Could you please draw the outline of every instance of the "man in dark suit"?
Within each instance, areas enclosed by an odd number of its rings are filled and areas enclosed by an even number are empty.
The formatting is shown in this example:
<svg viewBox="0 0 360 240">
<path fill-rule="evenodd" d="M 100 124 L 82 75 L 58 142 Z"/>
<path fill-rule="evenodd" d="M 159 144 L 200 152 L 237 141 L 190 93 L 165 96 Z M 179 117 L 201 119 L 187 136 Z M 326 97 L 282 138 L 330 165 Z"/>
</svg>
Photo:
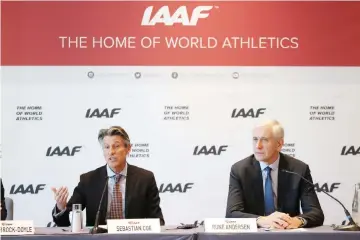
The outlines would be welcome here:
<svg viewBox="0 0 360 240">
<path fill-rule="evenodd" d="M 5 193 L 2 181 L 2 179 L 0 179 L 1 183 L 1 220 L 5 220 L 7 216 L 7 211 L 5 203 Z"/>
<path fill-rule="evenodd" d="M 108 183 L 102 204 L 99 216 L 99 225 L 106 225 L 106 219 L 126 219 L 159 218 L 161 226 L 165 224 L 160 204 L 160 200 L 159 193 L 153 172 L 131 165 L 126 162 L 126 156 L 130 153 L 131 147 L 129 136 L 123 128 L 117 126 L 113 126 L 108 129 L 103 129 L 99 131 L 98 139 L 102 147 L 104 156 L 107 163 L 106 165 L 84 174 L 80 175 L 80 181 L 74 191 L 72 196 L 67 203 L 68 191 L 66 187 L 62 187 L 58 189 L 52 188 L 55 196 L 56 205 L 53 211 L 53 220 L 59 226 L 70 226 L 69 213 L 72 208 L 72 204 L 82 204 L 82 209 L 86 208 L 86 226 L 94 226 L 96 215 L 103 190 L 107 180 Z"/>
<path fill-rule="evenodd" d="M 316 190 L 298 176 L 282 171 L 285 170 L 295 172 L 312 182 L 310 170 L 308 165 L 294 158 L 280 152 L 284 142 L 284 131 L 281 125 L 276 121 L 269 121 L 254 128 L 253 133 L 253 142 L 254 154 L 234 164 L 231 169 L 230 176 L 226 215 L 227 218 L 256 218 L 259 227 L 285 229 L 321 226 L 324 221 L 324 215 L 315 191 Z M 303 212 L 300 215 L 300 204 Z"/>
</svg>

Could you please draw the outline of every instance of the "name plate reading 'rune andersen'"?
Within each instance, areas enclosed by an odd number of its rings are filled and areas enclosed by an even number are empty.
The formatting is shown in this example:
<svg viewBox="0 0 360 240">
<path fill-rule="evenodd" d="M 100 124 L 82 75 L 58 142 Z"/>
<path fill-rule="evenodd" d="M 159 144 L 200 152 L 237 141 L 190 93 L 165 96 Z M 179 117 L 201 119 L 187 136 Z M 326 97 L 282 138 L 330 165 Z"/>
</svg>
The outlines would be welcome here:
<svg viewBox="0 0 360 240">
<path fill-rule="evenodd" d="M 257 232 L 257 226 L 256 219 L 254 218 L 209 218 L 211 219 L 206 219 L 204 220 L 205 232 L 220 233 L 225 233 L 244 232 Z"/>
<path fill-rule="evenodd" d="M 158 219 L 108 219 L 107 222 L 108 233 L 114 233 L 118 234 L 125 233 L 160 233 L 161 231 L 160 224 L 160 220 Z"/>
<path fill-rule="evenodd" d="M 34 226 L 33 221 L 1 221 L 0 224 L 0 235 L 25 235 L 34 234 Z"/>
</svg>

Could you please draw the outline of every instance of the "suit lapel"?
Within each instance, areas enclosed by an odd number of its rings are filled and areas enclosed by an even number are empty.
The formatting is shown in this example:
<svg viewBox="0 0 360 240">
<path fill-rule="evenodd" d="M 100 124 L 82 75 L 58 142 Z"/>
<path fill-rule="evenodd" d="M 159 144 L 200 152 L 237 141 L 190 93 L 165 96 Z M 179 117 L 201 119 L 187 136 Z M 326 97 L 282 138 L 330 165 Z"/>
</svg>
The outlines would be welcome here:
<svg viewBox="0 0 360 240">
<path fill-rule="evenodd" d="M 252 189 L 254 192 L 256 204 L 258 206 L 258 210 L 260 215 L 264 215 L 265 211 L 264 206 L 264 198 L 263 183 L 262 174 L 259 162 L 254 157 L 252 163 L 253 166 L 251 171 L 252 178 L 253 180 Z"/>
<path fill-rule="evenodd" d="M 132 192 L 135 188 L 136 179 L 134 176 L 134 168 L 132 165 L 128 164 L 126 181 L 125 198 L 125 218 L 128 218 L 129 214 L 129 209 L 130 209 L 129 205 L 131 201 L 132 196 Z"/>
<path fill-rule="evenodd" d="M 283 154 L 280 153 L 279 165 L 278 174 L 278 187 L 277 194 L 278 192 L 277 207 L 277 211 L 284 211 L 283 209 L 283 205 L 286 201 L 285 196 L 286 198 L 287 186 L 289 186 L 288 180 L 289 182 L 289 174 L 285 172 L 282 172 L 282 169 L 289 170 L 288 167 L 288 163 L 285 158 Z"/>
<path fill-rule="evenodd" d="M 99 183 L 97 186 L 96 192 L 97 192 L 100 197 L 99 202 L 102 194 L 107 180 L 107 176 L 106 165 L 100 170 L 100 176 Z M 100 210 L 99 222 L 105 222 L 107 212 L 108 202 L 108 187 L 106 187 L 104 194 L 104 198 L 103 198 Z M 97 208 L 96 211 L 97 213 Z M 102 220 L 104 221 L 101 221 Z"/>
</svg>

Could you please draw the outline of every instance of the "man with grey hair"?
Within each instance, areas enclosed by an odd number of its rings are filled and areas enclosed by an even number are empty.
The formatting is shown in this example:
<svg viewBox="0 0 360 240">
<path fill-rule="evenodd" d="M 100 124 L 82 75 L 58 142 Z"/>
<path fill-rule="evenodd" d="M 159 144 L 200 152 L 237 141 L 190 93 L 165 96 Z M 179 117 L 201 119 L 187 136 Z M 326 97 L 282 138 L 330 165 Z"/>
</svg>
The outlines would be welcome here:
<svg viewBox="0 0 360 240">
<path fill-rule="evenodd" d="M 57 226 L 70 226 L 69 215 L 73 204 L 82 204 L 83 209 L 86 208 L 86 226 L 94 226 L 96 216 L 103 191 L 107 180 L 108 182 L 103 201 L 100 207 L 99 222 L 100 225 L 106 225 L 106 219 L 131 219 L 154 218 L 160 219 L 160 224 L 164 225 L 165 223 L 160 205 L 159 191 L 153 173 L 147 170 L 128 164 L 125 157 L 130 153 L 131 147 L 130 138 L 124 129 L 118 126 L 113 126 L 109 128 L 100 130 L 98 136 L 98 140 L 102 148 L 104 157 L 107 164 L 101 167 L 80 176 L 80 181 L 74 190 L 71 198 L 67 202 L 68 194 L 67 187 L 52 188 L 56 201 L 56 205 L 53 211 L 53 219 Z"/>
<path fill-rule="evenodd" d="M 253 148 L 254 154 L 236 163 L 231 167 L 226 214 L 226 218 L 256 218 L 258 226 L 266 228 L 289 229 L 303 227 L 310 227 L 321 226 L 324 221 L 324 215 L 315 191 L 316 190 L 298 176 L 284 171 L 289 171 L 297 173 L 312 182 L 309 166 L 303 162 L 280 152 L 284 142 L 284 129 L 278 121 L 272 120 L 264 123 L 260 124 L 253 129 Z M 300 215 L 300 205 L 303 213 Z"/>
</svg>

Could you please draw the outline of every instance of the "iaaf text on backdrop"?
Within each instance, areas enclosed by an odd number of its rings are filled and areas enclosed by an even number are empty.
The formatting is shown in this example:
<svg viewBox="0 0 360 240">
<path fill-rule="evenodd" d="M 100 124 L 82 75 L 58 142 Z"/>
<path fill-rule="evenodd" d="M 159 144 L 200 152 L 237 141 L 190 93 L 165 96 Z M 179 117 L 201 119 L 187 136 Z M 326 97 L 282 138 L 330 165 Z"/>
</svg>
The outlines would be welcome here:
<svg viewBox="0 0 360 240">
<path fill-rule="evenodd" d="M 222 49 L 295 49 L 299 48 L 299 37 L 284 37 L 262 36 L 258 37 L 248 36 L 231 36 L 220 39 L 212 36 L 206 37 L 189 36 L 173 37 L 146 36 L 138 38 L 134 36 L 127 36 L 123 37 L 115 36 L 103 36 L 97 37 L 77 36 L 73 37 L 67 36 L 59 36 L 61 48 L 77 48 L 81 49 L 94 48 L 106 49 L 119 48 L 119 49 L 154 48 L 159 47 L 164 48 L 175 48 L 186 49 L 190 48 L 207 49 L 221 48 Z"/>
</svg>

